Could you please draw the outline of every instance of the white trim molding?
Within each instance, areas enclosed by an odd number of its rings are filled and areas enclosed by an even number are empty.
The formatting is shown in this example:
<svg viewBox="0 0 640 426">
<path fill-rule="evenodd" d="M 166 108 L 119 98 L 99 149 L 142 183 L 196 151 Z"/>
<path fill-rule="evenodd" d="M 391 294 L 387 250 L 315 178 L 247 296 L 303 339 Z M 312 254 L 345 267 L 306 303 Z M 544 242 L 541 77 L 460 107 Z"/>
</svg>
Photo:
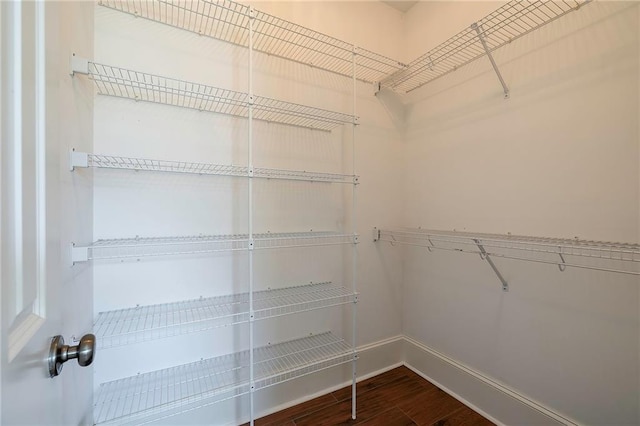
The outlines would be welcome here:
<svg viewBox="0 0 640 426">
<path fill-rule="evenodd" d="M 492 378 L 442 353 L 435 350 L 408 336 L 403 336 L 405 344 L 404 359 L 404 365 L 452 396 L 490 420 L 499 425 L 524 424 L 565 425 L 580 426 L 579 422 L 555 411 L 539 402 Z"/>
</svg>

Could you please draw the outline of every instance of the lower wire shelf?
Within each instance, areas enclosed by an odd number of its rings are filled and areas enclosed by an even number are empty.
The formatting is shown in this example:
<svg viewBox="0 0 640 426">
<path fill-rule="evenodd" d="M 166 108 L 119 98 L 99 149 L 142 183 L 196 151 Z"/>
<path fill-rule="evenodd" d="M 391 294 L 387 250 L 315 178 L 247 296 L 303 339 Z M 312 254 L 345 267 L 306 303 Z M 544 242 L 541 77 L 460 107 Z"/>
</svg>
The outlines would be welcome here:
<svg viewBox="0 0 640 426">
<path fill-rule="evenodd" d="M 207 330 L 249 321 L 249 293 L 238 294 L 213 297 L 109 311 L 99 313 L 94 324 L 94 331 L 101 349 L 125 345 Z M 337 284 L 329 282 L 323 282 L 256 292 L 254 294 L 254 318 L 258 320 L 357 302 L 357 294 Z"/>
<path fill-rule="evenodd" d="M 161 370 L 142 374 L 101 384 L 94 403 L 94 424 L 142 424 L 169 417 L 246 394 L 250 392 L 249 371 L 249 350 Z M 261 389 L 355 360 L 357 355 L 351 346 L 328 331 L 320 334 L 254 349 L 255 390 Z"/>
</svg>

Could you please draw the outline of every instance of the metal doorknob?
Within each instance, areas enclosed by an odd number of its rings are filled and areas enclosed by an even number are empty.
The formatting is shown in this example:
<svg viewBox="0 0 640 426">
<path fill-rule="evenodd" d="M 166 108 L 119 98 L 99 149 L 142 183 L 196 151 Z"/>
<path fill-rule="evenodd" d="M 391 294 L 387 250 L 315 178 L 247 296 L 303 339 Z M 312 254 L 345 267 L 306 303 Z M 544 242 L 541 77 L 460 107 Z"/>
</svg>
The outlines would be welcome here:
<svg viewBox="0 0 640 426">
<path fill-rule="evenodd" d="M 77 359 L 80 366 L 84 367 L 90 365 L 93 361 L 95 349 L 95 336 L 92 334 L 87 334 L 82 337 L 77 346 L 69 346 L 64 344 L 64 339 L 60 334 L 52 338 L 48 360 L 50 377 L 54 377 L 60 374 L 64 363 L 71 359 Z"/>
</svg>

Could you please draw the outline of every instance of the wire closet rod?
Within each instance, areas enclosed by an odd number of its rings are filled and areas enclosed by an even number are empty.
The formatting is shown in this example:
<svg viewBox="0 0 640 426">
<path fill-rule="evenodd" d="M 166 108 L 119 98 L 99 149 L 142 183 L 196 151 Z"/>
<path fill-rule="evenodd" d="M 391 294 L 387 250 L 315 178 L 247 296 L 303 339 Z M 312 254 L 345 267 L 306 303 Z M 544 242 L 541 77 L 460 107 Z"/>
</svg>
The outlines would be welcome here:
<svg viewBox="0 0 640 426">
<path fill-rule="evenodd" d="M 554 238 L 478 233 L 441 231 L 417 229 L 374 229 L 374 241 L 383 241 L 395 244 L 426 248 L 430 250 L 440 250 L 460 252 L 480 255 L 483 259 L 489 256 L 522 261 L 555 265 L 562 271 L 567 267 L 640 276 L 640 244 Z M 585 264 L 576 262 L 581 258 L 604 262 L 615 262 L 623 265 L 629 269 L 604 265 Z"/>
<path fill-rule="evenodd" d="M 475 61 L 485 56 L 491 57 L 491 53 L 509 43 L 573 11 L 577 10 L 592 0 L 566 0 L 558 1 L 536 0 L 512 0 L 409 63 L 406 68 L 398 71 L 382 80 L 382 85 L 403 93 L 408 93 Z M 501 81 L 505 88 L 505 83 Z"/>
</svg>

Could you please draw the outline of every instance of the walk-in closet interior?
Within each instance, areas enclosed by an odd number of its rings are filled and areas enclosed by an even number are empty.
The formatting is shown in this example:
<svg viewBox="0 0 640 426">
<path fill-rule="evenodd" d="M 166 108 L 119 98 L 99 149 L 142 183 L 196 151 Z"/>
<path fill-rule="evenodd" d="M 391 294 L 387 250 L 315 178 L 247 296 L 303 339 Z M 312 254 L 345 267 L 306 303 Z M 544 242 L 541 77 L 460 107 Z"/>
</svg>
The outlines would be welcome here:
<svg viewBox="0 0 640 426">
<path fill-rule="evenodd" d="M 240 425 L 351 384 L 351 424 L 359 422 L 356 382 L 404 365 L 498 425 L 640 425 L 640 3 L 633 1 L 561 0 L 379 2 L 363 1 L 101 0 L 94 2 L 46 2 L 40 7 L 46 40 L 47 110 L 48 162 L 57 190 L 48 200 L 54 214 L 50 251 L 62 283 L 58 299 L 69 303 L 61 317 L 65 340 L 93 332 L 97 342 L 95 360 L 89 368 L 68 365 L 57 378 L 61 412 L 53 423 L 78 424 Z M 2 381 L 3 423 L 34 422 L 38 410 L 9 413 L 23 391 Z M 12 10 L 3 5 L 3 23 Z"/>
</svg>

